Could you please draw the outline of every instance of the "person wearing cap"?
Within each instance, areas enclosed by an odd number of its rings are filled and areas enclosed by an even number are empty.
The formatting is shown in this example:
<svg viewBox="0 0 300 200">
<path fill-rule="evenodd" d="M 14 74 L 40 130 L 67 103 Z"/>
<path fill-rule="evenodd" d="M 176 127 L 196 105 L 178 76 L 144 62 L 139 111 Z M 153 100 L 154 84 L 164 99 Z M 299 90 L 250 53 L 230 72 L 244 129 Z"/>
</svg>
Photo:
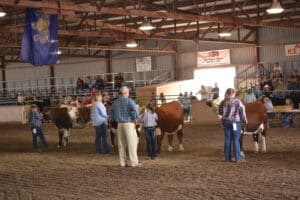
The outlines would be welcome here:
<svg viewBox="0 0 300 200">
<path fill-rule="evenodd" d="M 139 115 L 137 106 L 133 100 L 129 96 L 129 90 L 127 86 L 122 86 L 120 90 L 121 95 L 112 105 L 109 111 L 109 116 L 111 121 L 116 121 L 118 124 L 117 132 L 118 136 L 118 144 L 120 164 L 122 168 L 123 167 L 127 166 L 127 161 L 126 148 L 127 146 L 129 158 L 132 167 L 140 167 L 141 165 L 139 162 L 137 154 L 138 140 L 137 133 L 135 127 L 138 116 Z"/>
<path fill-rule="evenodd" d="M 31 111 L 29 117 L 29 122 L 30 128 L 32 132 L 33 139 L 32 140 L 33 149 L 36 150 L 37 150 L 37 137 L 39 137 L 45 148 L 46 149 L 48 149 L 48 145 L 44 136 L 43 130 L 42 127 L 42 116 L 38 109 L 37 105 L 33 104 L 31 107 Z"/>
</svg>

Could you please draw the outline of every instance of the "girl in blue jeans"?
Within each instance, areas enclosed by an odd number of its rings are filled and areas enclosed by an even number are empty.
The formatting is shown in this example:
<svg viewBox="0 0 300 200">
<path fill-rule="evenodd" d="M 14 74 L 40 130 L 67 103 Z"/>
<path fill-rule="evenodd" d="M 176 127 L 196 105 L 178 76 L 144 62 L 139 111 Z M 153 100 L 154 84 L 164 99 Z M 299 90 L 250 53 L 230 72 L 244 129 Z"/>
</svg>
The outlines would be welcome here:
<svg viewBox="0 0 300 200">
<path fill-rule="evenodd" d="M 147 107 L 147 112 L 140 116 L 140 120 L 143 121 L 144 125 L 145 134 L 146 138 L 147 148 L 147 153 L 150 159 L 154 160 L 157 156 L 157 137 L 155 133 L 155 129 L 157 125 L 158 116 L 157 115 L 155 112 L 153 107 L 149 104 Z"/>
<path fill-rule="evenodd" d="M 94 98 L 92 106 L 92 115 L 91 113 L 92 122 L 96 132 L 95 143 L 95 150 L 98 155 L 101 151 L 101 142 L 104 148 L 104 153 L 109 153 L 110 151 L 109 144 L 108 146 L 107 139 L 106 129 L 107 123 L 107 112 L 105 107 L 102 102 L 102 97 L 101 93 L 97 93 L 94 97 Z"/>
<path fill-rule="evenodd" d="M 245 111 L 245 107 L 239 99 L 235 97 L 236 94 L 234 89 L 230 88 L 225 92 L 226 102 L 223 108 L 223 118 L 222 116 L 225 135 L 224 150 L 225 157 L 225 161 L 232 161 L 231 156 L 231 145 L 233 142 L 233 149 L 236 163 L 237 162 L 239 162 L 243 160 L 241 153 L 240 144 L 239 140 L 241 132 L 241 123 L 246 124 L 247 124 L 247 120 Z"/>
</svg>

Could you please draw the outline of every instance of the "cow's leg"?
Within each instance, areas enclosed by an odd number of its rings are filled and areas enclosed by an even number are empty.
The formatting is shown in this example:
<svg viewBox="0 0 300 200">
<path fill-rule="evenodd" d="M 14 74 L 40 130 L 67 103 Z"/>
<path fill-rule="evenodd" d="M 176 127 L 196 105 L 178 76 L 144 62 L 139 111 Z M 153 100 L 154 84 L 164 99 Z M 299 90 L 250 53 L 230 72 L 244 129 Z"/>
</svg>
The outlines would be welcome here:
<svg viewBox="0 0 300 200">
<path fill-rule="evenodd" d="M 254 146 L 254 151 L 256 154 L 259 150 L 259 146 L 258 144 L 259 138 L 259 134 L 253 134 Z"/>
<path fill-rule="evenodd" d="M 64 129 L 64 147 L 68 148 L 69 144 L 69 140 L 68 139 L 70 134 L 70 130 L 68 129 Z"/>
<path fill-rule="evenodd" d="M 173 134 L 167 135 L 168 137 L 168 144 L 169 142 L 168 150 L 169 152 L 173 151 Z"/>
<path fill-rule="evenodd" d="M 111 128 L 110 133 L 112 147 L 115 147 L 115 137 L 116 129 L 115 128 Z"/>
<path fill-rule="evenodd" d="M 264 153 L 265 153 L 267 149 L 266 146 L 266 139 L 267 125 L 268 124 L 267 121 L 264 125 L 264 128 L 261 134 L 262 134 L 262 150 L 260 150 Z"/>
<path fill-rule="evenodd" d="M 162 143 L 165 133 L 166 132 L 162 132 L 160 133 L 162 134 L 158 135 L 157 140 L 157 145 L 158 143 L 157 150 L 158 155 L 161 151 L 161 147 Z"/>
<path fill-rule="evenodd" d="M 243 140 L 244 134 L 241 134 L 240 137 L 240 141 L 239 139 L 240 143 L 240 147 L 241 155 L 244 159 L 245 157 L 243 146 Z"/>
<path fill-rule="evenodd" d="M 179 143 L 179 151 L 184 151 L 184 148 L 182 144 L 183 137 L 183 133 L 181 128 L 177 133 L 177 135 Z"/>
<path fill-rule="evenodd" d="M 59 142 L 57 147 L 60 148 L 62 147 L 62 143 L 63 135 L 64 133 L 62 132 L 64 131 L 60 129 L 58 130 Z"/>
</svg>

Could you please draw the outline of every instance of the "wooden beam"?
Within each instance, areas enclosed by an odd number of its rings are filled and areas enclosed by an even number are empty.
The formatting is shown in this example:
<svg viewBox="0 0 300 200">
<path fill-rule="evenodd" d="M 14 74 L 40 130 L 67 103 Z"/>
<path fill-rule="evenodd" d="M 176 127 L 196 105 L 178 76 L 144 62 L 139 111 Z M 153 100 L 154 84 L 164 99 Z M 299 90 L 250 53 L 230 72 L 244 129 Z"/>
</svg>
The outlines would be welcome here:
<svg viewBox="0 0 300 200">
<path fill-rule="evenodd" d="M 211 22 L 231 24 L 238 26 L 239 25 L 245 25 L 254 27 L 261 26 L 265 26 L 276 27 L 277 24 L 273 23 L 269 23 L 265 22 L 266 23 L 259 22 L 259 23 L 249 20 L 236 17 L 232 18 L 233 17 L 217 17 L 204 15 L 186 14 L 171 12 L 160 12 L 162 11 L 155 12 L 143 10 L 135 10 L 133 9 L 129 10 L 122 8 L 118 8 L 104 7 L 104 5 L 100 11 L 98 11 L 97 7 L 93 6 L 89 4 L 77 4 L 70 2 L 65 2 L 61 1 L 61 6 L 64 10 L 80 12 L 91 12 L 109 14 L 115 15 L 136 16 L 148 17 L 157 18 L 170 18 L 178 20 L 206 21 Z M 14 0 L 1 0 L 0 5 L 17 6 L 24 7 L 41 8 L 56 9 L 59 14 L 59 8 L 56 3 L 48 2 L 44 2 L 24 0 L 20 1 L 18 5 L 16 5 Z M 300 28 L 299 26 L 295 28 Z"/>
</svg>

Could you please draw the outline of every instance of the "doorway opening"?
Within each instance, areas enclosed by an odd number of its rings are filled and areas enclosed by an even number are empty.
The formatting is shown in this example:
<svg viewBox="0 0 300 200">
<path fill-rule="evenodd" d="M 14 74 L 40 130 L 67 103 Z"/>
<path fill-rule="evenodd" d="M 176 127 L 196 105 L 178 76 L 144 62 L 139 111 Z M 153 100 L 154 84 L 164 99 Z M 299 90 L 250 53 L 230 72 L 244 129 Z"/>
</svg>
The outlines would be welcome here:
<svg viewBox="0 0 300 200">
<path fill-rule="evenodd" d="M 207 88 L 209 89 L 214 87 L 215 83 L 217 83 L 220 90 L 219 94 L 221 99 L 225 98 L 224 97 L 225 92 L 227 88 L 234 88 L 234 82 L 236 74 L 236 69 L 233 65 L 232 67 L 216 68 L 210 68 L 200 69 L 194 70 L 194 80 L 196 80 L 200 85 L 199 84 L 199 89 L 200 91 L 200 86 L 203 85 Z"/>
</svg>

